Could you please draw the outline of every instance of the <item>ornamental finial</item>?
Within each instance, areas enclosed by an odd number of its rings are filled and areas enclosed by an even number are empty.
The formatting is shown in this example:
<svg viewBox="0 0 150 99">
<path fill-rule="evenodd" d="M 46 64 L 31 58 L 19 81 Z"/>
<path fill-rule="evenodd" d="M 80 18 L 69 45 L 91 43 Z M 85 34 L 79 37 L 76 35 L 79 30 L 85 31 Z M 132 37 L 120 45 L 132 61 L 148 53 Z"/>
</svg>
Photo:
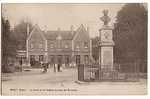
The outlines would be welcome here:
<svg viewBox="0 0 150 99">
<path fill-rule="evenodd" d="M 105 14 L 100 18 L 104 23 L 104 25 L 108 25 L 109 21 L 111 20 L 109 16 L 108 15 L 108 10 L 103 10 L 103 14 Z"/>
</svg>

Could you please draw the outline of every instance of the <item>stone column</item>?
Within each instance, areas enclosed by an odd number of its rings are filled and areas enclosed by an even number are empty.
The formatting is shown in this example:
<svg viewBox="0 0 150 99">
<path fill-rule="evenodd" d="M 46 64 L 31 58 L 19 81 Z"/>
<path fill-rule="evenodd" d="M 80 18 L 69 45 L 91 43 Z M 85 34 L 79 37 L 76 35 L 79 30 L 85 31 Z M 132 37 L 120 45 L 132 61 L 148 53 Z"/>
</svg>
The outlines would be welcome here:
<svg viewBox="0 0 150 99">
<path fill-rule="evenodd" d="M 112 31 L 113 29 L 112 27 L 108 25 L 108 23 L 110 20 L 110 19 L 107 15 L 108 12 L 109 11 L 105 10 L 103 11 L 104 15 L 105 16 L 101 17 L 101 19 L 104 23 L 104 24 L 100 30 L 99 31 L 100 35 L 99 50 L 99 64 L 100 62 L 101 69 L 113 70 L 113 48 L 114 44 L 113 39 L 113 35 Z"/>
</svg>

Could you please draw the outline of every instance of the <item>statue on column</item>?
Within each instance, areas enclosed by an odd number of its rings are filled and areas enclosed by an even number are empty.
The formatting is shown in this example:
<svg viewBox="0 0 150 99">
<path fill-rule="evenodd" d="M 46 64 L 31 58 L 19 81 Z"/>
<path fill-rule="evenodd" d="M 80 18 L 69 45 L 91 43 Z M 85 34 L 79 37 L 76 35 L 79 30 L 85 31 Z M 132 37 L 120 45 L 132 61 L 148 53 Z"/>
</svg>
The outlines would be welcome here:
<svg viewBox="0 0 150 99">
<path fill-rule="evenodd" d="M 113 36 L 113 31 L 112 33 L 113 28 L 112 27 L 108 25 L 111 19 L 110 18 L 108 15 L 108 10 L 103 10 L 103 15 L 104 16 L 100 17 L 101 22 L 102 20 L 104 24 L 103 25 L 101 29 L 99 29 L 100 36 L 99 51 L 99 64 L 101 64 L 101 69 L 104 69 L 113 70 L 113 48 L 114 44 L 112 34 Z"/>
<path fill-rule="evenodd" d="M 108 10 L 103 10 L 103 13 L 105 15 L 99 18 L 104 22 L 105 27 L 106 26 L 107 26 L 111 19 L 110 18 L 108 15 Z"/>
</svg>

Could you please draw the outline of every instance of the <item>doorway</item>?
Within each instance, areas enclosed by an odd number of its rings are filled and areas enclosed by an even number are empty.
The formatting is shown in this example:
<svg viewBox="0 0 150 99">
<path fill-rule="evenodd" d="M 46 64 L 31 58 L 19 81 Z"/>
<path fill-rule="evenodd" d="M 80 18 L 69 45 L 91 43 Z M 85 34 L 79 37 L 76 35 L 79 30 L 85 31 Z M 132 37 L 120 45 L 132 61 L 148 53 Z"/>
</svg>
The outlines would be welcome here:
<svg viewBox="0 0 150 99">
<path fill-rule="evenodd" d="M 79 65 L 80 63 L 80 55 L 76 55 L 76 64 Z"/>
<path fill-rule="evenodd" d="M 58 55 L 58 56 L 57 60 L 58 64 L 62 64 L 62 55 Z"/>
<path fill-rule="evenodd" d="M 35 55 L 30 55 L 30 62 L 31 66 L 34 66 L 36 61 L 35 60 Z"/>
</svg>

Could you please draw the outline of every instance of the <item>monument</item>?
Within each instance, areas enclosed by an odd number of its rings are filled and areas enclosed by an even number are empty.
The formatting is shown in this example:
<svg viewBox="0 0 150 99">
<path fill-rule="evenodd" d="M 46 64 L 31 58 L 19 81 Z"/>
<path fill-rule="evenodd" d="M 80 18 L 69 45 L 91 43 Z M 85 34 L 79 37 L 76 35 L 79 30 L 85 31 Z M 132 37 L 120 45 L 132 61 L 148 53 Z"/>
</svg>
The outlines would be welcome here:
<svg viewBox="0 0 150 99">
<path fill-rule="evenodd" d="M 101 70 L 107 70 L 112 71 L 113 69 L 113 49 L 114 43 L 113 39 L 113 35 L 112 30 L 114 29 L 110 26 L 109 26 L 108 22 L 109 23 L 111 19 L 110 18 L 108 15 L 108 10 L 103 10 L 103 14 L 105 14 L 100 18 L 103 23 L 104 23 L 101 29 L 99 29 L 99 34 L 100 38 L 99 45 L 99 63 L 101 67 Z"/>
</svg>

